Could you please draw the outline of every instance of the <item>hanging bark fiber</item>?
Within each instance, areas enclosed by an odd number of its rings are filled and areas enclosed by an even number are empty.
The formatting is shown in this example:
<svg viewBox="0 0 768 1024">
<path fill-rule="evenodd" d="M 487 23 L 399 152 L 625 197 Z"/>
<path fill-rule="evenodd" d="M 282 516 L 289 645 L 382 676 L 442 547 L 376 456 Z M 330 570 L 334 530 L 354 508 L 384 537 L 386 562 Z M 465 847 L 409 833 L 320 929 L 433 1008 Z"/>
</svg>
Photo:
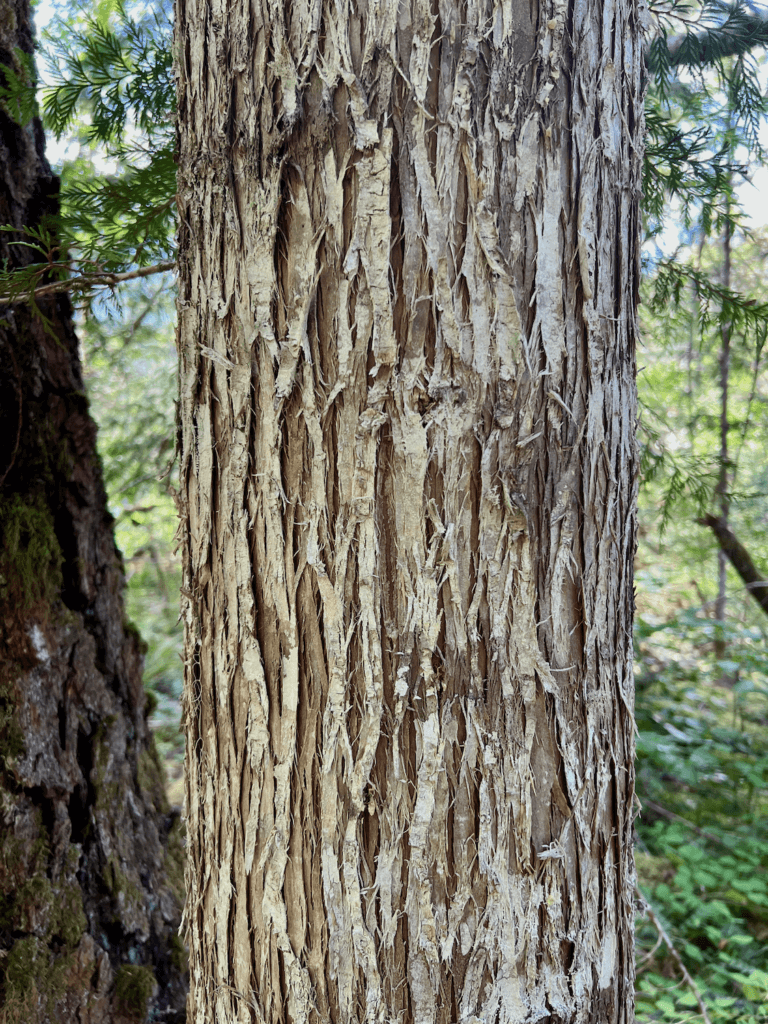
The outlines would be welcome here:
<svg viewBox="0 0 768 1024">
<path fill-rule="evenodd" d="M 633 1020 L 633 681 L 631 651 L 636 478 L 635 359 L 642 112 L 638 7 L 623 0 L 533 3 L 186 0 L 177 4 L 179 119 L 181 477 L 185 576 L 188 886 L 186 915 L 191 955 L 190 1022 L 358 1022 L 629 1022 Z"/>
</svg>

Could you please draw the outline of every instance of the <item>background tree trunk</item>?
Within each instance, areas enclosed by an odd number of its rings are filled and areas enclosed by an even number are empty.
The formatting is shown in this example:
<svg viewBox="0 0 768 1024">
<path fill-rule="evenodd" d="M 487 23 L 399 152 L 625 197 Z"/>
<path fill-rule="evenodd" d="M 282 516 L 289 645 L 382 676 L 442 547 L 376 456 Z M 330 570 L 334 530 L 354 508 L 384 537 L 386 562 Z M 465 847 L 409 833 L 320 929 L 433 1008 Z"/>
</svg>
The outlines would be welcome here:
<svg viewBox="0 0 768 1024">
<path fill-rule="evenodd" d="M 729 454 L 729 384 L 731 357 L 731 324 L 725 321 L 720 328 L 721 346 L 719 359 L 720 381 L 720 444 L 718 482 L 715 492 L 719 506 L 719 519 L 727 530 L 730 507 L 730 491 L 732 473 Z M 726 652 L 725 630 L 727 595 L 727 555 L 721 546 L 717 553 L 718 577 L 718 590 L 715 606 L 716 631 L 715 647 L 716 657 L 721 660 L 725 658 Z M 721 278 L 724 288 L 731 289 L 731 257 L 732 225 L 729 215 L 731 210 L 727 207 L 722 247 L 723 258 Z"/>
<path fill-rule="evenodd" d="M 160 763 L 146 722 L 140 638 L 124 619 L 122 566 L 114 541 L 95 444 L 96 430 L 88 412 L 68 297 L 59 294 L 40 303 L 50 328 L 24 304 L 0 310 L 0 916 L 0 1020 L 5 1024 L 142 1021 L 153 1011 L 166 1021 L 184 1019 L 184 950 L 176 934 L 180 915 L 182 858 L 180 821 L 166 803 Z M 0 108 L 0 224 L 14 224 L 19 236 L 0 235 L 0 257 L 14 266 L 30 260 L 29 250 L 18 244 L 24 227 L 36 227 L 58 212 L 58 183 L 45 159 L 42 129 L 37 120 L 22 128 Z M 34 52 L 27 0 L 0 0 L 0 64 L 22 71 L 16 50 Z"/>
<path fill-rule="evenodd" d="M 741 543 L 722 517 L 716 517 L 708 514 L 697 520 L 701 524 L 711 528 L 720 546 L 720 550 L 728 559 L 741 578 L 748 592 L 768 616 L 768 580 L 758 568 L 746 548 Z"/>
<path fill-rule="evenodd" d="M 518 4 L 266 2 L 187 0 L 178 4 L 181 409 L 186 621 L 188 896 L 192 1023 L 228 1021 L 623 1022 L 633 1021 L 633 787 L 632 564 L 635 542 L 635 366 L 642 63 L 636 7 L 623 0 Z"/>
</svg>

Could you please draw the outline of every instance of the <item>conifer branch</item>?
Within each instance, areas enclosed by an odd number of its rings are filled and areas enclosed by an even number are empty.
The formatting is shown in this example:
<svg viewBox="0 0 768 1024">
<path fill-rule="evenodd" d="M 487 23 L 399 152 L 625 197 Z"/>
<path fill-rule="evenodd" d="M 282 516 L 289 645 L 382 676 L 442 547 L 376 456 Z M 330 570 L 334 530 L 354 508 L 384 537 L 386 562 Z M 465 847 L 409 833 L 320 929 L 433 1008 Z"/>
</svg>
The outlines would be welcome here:
<svg viewBox="0 0 768 1024">
<path fill-rule="evenodd" d="M 98 287 L 113 287 L 122 282 L 150 276 L 176 269 L 176 261 L 168 260 L 146 267 L 119 273 L 102 272 L 80 275 L 60 281 L 51 282 L 28 291 L 21 292 L 17 295 L 0 295 L 0 307 L 30 302 L 54 293 L 69 292 L 83 292 L 90 291 Z"/>
<path fill-rule="evenodd" d="M 734 4 L 723 22 L 718 26 L 705 29 L 700 32 L 690 32 L 670 39 L 668 43 L 670 65 L 678 67 L 704 67 L 724 58 L 734 56 L 738 57 L 759 47 L 768 45 L 768 13 L 758 11 L 746 12 L 740 4 Z"/>
</svg>

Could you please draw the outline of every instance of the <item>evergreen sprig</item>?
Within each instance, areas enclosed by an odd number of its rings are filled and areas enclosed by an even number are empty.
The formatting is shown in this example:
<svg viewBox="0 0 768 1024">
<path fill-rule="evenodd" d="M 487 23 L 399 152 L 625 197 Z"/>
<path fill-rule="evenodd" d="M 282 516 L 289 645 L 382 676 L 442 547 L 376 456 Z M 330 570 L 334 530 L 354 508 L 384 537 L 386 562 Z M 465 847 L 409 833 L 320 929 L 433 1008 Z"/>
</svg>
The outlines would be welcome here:
<svg viewBox="0 0 768 1024">
<path fill-rule="evenodd" d="M 638 437 L 640 444 L 640 475 L 645 487 L 656 481 L 662 483 L 661 496 L 658 508 L 658 537 L 662 539 L 681 506 L 685 506 L 693 518 L 704 515 L 710 506 L 718 483 L 719 463 L 716 457 L 708 455 L 703 456 L 676 452 L 663 443 L 663 434 L 670 426 L 663 421 L 659 411 L 640 400 Z"/>
<path fill-rule="evenodd" d="M 67 212 L 68 225 L 81 258 L 87 262 L 97 263 L 106 269 L 118 272 L 133 264 L 143 266 L 172 258 L 174 254 L 174 214 L 176 166 L 170 148 L 153 153 L 145 166 L 131 167 L 120 163 L 120 173 L 99 176 L 85 175 L 78 179 L 71 175 L 62 190 L 62 202 Z"/>
<path fill-rule="evenodd" d="M 724 3 L 719 0 L 712 0 L 703 8 L 701 28 L 697 32 L 691 28 L 681 37 L 670 43 L 670 63 L 676 67 L 705 68 L 731 57 L 740 57 L 750 54 L 759 47 L 768 46 L 768 9 L 742 3 Z"/>
<path fill-rule="evenodd" d="M 674 107 L 674 92 L 686 76 L 695 83 L 697 94 L 704 103 L 722 99 L 734 118 L 733 131 L 740 135 L 755 154 L 761 154 L 760 127 L 768 110 L 760 79 L 760 53 L 768 43 L 768 9 L 753 4 L 741 2 L 726 3 L 722 0 L 703 0 L 694 6 L 685 1 L 674 0 L 670 3 L 651 3 L 656 30 L 648 50 L 648 67 L 651 78 L 651 95 L 656 94 L 665 107 Z"/>
<path fill-rule="evenodd" d="M 697 220 L 708 234 L 713 224 L 723 218 L 727 209 L 734 206 L 734 182 L 744 179 L 747 170 L 743 163 L 732 158 L 727 142 L 714 140 L 711 128 L 692 113 L 687 119 L 682 115 L 683 99 L 689 99 L 687 90 L 681 87 L 677 91 L 675 113 L 657 91 L 650 91 L 646 101 L 646 140 L 643 182 L 643 208 L 647 234 L 653 236 L 661 231 L 667 219 L 670 201 L 677 202 L 679 219 L 687 229 Z"/>
<path fill-rule="evenodd" d="M 80 281 L 106 274 L 128 273 L 132 267 L 146 268 L 170 260 L 174 256 L 175 138 L 175 93 L 172 74 L 171 29 L 168 13 L 161 7 L 151 13 L 142 5 L 122 0 L 103 6 L 85 20 L 75 15 L 45 33 L 48 84 L 43 93 L 43 120 L 58 138 L 73 131 L 81 135 L 81 157 L 65 165 L 61 193 L 62 221 L 73 268 Z M 94 170 L 93 152 L 100 154 L 97 162 L 113 166 L 99 173 Z"/>
<path fill-rule="evenodd" d="M 98 269 L 116 273 L 170 259 L 174 248 L 173 196 L 175 192 L 174 135 L 175 108 L 170 17 L 163 5 L 153 12 L 137 0 L 102 0 L 91 16 L 70 15 L 46 33 L 48 84 L 43 95 L 44 122 L 58 137 L 77 130 L 87 146 L 97 145 L 112 166 L 108 173 L 94 173 L 92 159 L 77 160 L 66 167 L 61 197 L 67 237 L 78 275 L 86 276 Z M 645 215 L 650 236 L 661 230 L 672 199 L 686 228 L 698 222 L 705 233 L 734 213 L 733 188 L 748 169 L 735 155 L 740 141 L 761 156 L 758 129 L 766 110 L 753 48 L 766 42 L 768 16 L 762 8 L 719 0 L 671 0 L 650 5 L 656 28 L 648 59 L 651 81 L 646 104 Z M 29 114 L 29 85 L 14 81 L 9 87 L 17 104 L 26 95 L 25 114 Z M 719 136 L 716 127 L 727 105 L 734 119 L 728 133 Z"/>
<path fill-rule="evenodd" d="M 164 147 L 173 142 L 175 99 L 170 41 L 171 25 L 161 12 L 132 16 L 125 1 L 114 6 L 113 26 L 90 17 L 81 28 L 59 25 L 56 33 L 46 32 L 46 62 L 50 79 L 43 103 L 46 124 L 59 138 L 86 115 L 91 118 L 87 133 L 89 139 L 104 144 L 112 154 L 119 156 L 134 152 L 132 139 L 137 131 L 153 143 L 160 142 Z"/>
<path fill-rule="evenodd" d="M 718 327 L 724 322 L 729 324 L 732 334 L 741 336 L 742 344 L 749 344 L 750 336 L 757 351 L 762 352 L 768 330 L 768 301 L 761 301 L 722 285 L 707 272 L 689 262 L 672 259 L 665 259 L 657 262 L 653 279 L 650 302 L 653 309 L 659 312 L 666 310 L 671 305 L 679 306 L 684 300 L 684 293 L 692 284 L 698 303 L 698 316 L 702 330 Z"/>
</svg>

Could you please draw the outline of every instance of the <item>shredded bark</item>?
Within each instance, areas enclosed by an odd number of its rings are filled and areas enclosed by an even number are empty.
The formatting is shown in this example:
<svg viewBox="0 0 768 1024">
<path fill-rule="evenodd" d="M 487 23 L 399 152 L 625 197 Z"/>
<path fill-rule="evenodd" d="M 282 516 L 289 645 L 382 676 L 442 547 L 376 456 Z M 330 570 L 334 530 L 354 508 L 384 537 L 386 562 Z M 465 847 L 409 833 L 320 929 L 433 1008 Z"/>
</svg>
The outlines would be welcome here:
<svg viewBox="0 0 768 1024">
<path fill-rule="evenodd" d="M 631 641 L 636 478 L 635 369 L 642 58 L 636 9 L 621 1 L 547 4 L 294 2 L 282 4 L 186 0 L 178 5 L 180 275 L 179 330 L 186 642 L 188 924 L 191 954 L 190 1022 L 224 1021 L 583 1022 L 630 1022 L 633 1014 L 633 683 Z"/>
</svg>

